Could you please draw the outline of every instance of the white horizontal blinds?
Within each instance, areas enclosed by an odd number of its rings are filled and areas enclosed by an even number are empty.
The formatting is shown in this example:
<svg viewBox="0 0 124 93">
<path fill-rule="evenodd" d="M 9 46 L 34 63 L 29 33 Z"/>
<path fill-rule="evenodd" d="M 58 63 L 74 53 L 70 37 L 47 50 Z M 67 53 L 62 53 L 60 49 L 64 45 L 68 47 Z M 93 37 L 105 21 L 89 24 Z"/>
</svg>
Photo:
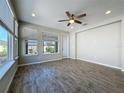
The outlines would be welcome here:
<svg viewBox="0 0 124 93">
<path fill-rule="evenodd" d="M 29 46 L 37 46 L 38 41 L 36 40 L 27 40 Z"/>
<path fill-rule="evenodd" d="M 1 21 L 5 23 L 3 24 L 7 24 L 6 25 L 11 31 L 13 31 L 13 16 L 6 1 L 7 0 L 0 0 L 0 20 L 3 20 Z"/>
<path fill-rule="evenodd" d="M 57 35 L 53 33 L 51 33 L 43 32 L 42 37 L 43 41 L 58 41 L 58 35 Z"/>
<path fill-rule="evenodd" d="M 55 46 L 56 42 L 54 41 L 45 41 L 44 44 L 44 46 Z"/>
<path fill-rule="evenodd" d="M 37 44 L 38 44 L 37 40 L 26 40 L 26 54 L 29 54 L 34 55 L 38 54 L 37 49 Z"/>
</svg>

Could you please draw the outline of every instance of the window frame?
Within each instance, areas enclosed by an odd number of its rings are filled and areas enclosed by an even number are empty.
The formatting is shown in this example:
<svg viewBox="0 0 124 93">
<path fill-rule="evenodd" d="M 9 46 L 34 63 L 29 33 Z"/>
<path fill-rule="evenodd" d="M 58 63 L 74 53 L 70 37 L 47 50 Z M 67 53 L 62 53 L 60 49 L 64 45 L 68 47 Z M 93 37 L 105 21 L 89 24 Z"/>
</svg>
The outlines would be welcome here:
<svg viewBox="0 0 124 93">
<path fill-rule="evenodd" d="M 43 54 L 59 54 L 59 42 L 55 40 L 44 40 L 43 43 Z M 50 42 L 49 41 L 53 42 L 57 42 L 57 52 L 51 53 L 45 52 L 44 49 L 44 42 L 46 41 Z"/>
<path fill-rule="evenodd" d="M 60 53 L 59 48 L 60 47 L 59 44 L 59 40 L 47 40 L 43 40 L 43 54 L 55 54 L 59 54 Z M 44 42 L 46 41 L 50 41 L 57 42 L 57 50 L 58 48 L 57 52 L 53 53 L 46 53 L 48 52 L 45 53 L 44 50 Z M 59 35 L 58 38 L 59 39 Z"/>
<path fill-rule="evenodd" d="M 15 47 L 15 43 L 16 39 L 15 41 L 16 38 L 18 42 L 19 40 L 18 35 L 18 22 L 16 18 L 14 16 L 13 24 L 14 22 L 13 26 L 14 24 L 13 28 L 14 32 L 13 43 L 13 49 L 14 47 L 13 52 L 13 57 L 15 60 L 19 58 L 19 42 L 18 43 L 17 47 L 18 45 L 17 49 L 18 47 L 18 49 L 17 53 L 18 51 L 17 56 L 15 52 L 17 51 L 15 50 L 16 48 Z M 16 27 L 17 27 L 17 28 L 16 29 Z M 16 30 L 17 30 L 17 31 L 16 32 Z"/>
<path fill-rule="evenodd" d="M 7 50 L 8 51 L 7 58 L 7 62 L 6 60 L 5 63 L 6 63 L 10 61 L 11 61 L 15 60 L 13 58 L 13 38 L 14 34 L 13 33 L 6 25 L 5 23 L 4 25 L 4 21 L 3 23 L 1 19 L 0 22 L 0 26 L 1 26 L 5 29 L 7 33 L 7 37 L 8 41 L 7 40 L 8 45 Z M 2 64 L 1 63 L 1 65 L 2 65 Z M 4 63 L 4 62 L 3 62 L 3 63 Z"/>
<path fill-rule="evenodd" d="M 29 39 L 28 40 L 24 40 L 25 46 L 25 52 L 24 50 L 25 56 L 37 56 L 38 54 L 38 41 L 36 40 L 34 41 L 37 41 L 37 54 L 26 54 L 26 43 L 28 43 Z M 30 40 L 31 40 L 31 39 L 30 38 Z M 31 41 L 31 43 L 32 43 L 32 42 Z"/>
<path fill-rule="evenodd" d="M 0 67 L 0 81 L 4 76 L 14 64 L 16 61 L 15 59 L 14 61 L 14 36 L 15 38 L 14 29 L 14 24 L 15 26 L 14 21 L 16 16 L 14 15 L 10 5 L 10 2 L 7 0 L 5 0 L 5 4 L 6 3 L 8 8 L 7 11 L 12 12 L 10 13 L 12 14 L 8 16 L 4 15 L 0 16 L 0 24 L 5 30 L 6 28 L 6 30 L 8 33 L 8 43 L 9 41 L 8 45 L 9 46 L 8 49 L 9 54 L 8 52 L 8 59 L 10 59 L 6 61 L 5 64 L 1 64 Z M 9 19 L 8 21 L 8 17 L 10 20 L 10 16 L 11 16 L 11 22 Z M 18 20 L 17 23 L 18 25 Z M 9 21 L 9 26 L 8 24 Z M 7 20 L 5 20 L 6 18 Z M 11 28 L 10 26 L 11 24 Z"/>
<path fill-rule="evenodd" d="M 9 34 L 4 27 L 0 24 L 0 25 L 2 28 L 2 30 L 3 28 L 6 33 L 7 37 L 6 40 L 7 38 L 7 43 L 6 41 L 7 45 L 7 53 L 6 58 L 2 61 L 0 62 L 0 66 L 1 65 L 7 62 L 7 60 L 8 62 L 10 58 L 9 57 L 9 47 L 8 49 L 9 43 Z"/>
<path fill-rule="evenodd" d="M 42 49 L 43 55 L 50 54 L 48 55 L 52 54 L 50 55 L 59 54 L 60 52 L 60 47 L 59 49 L 60 45 L 58 44 L 60 44 L 59 40 L 60 42 L 59 37 L 59 35 L 53 32 L 42 32 L 42 35 L 48 35 L 47 37 L 49 37 L 49 34 L 51 36 L 56 36 L 57 38 L 57 40 L 55 39 L 56 40 L 52 39 L 48 39 L 42 38 L 42 44 L 43 48 Z M 46 41 L 50 41 L 57 42 L 57 50 L 59 51 L 52 53 L 48 53 L 44 51 L 44 42 Z M 44 36 L 42 36 L 42 37 L 43 37 Z"/>
</svg>

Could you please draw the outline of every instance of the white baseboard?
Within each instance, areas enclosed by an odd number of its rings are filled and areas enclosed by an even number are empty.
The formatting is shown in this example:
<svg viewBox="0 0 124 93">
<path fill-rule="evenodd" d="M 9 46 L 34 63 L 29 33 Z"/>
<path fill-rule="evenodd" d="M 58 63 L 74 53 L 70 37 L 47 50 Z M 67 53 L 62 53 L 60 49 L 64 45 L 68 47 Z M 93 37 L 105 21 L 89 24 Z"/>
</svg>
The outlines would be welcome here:
<svg viewBox="0 0 124 93">
<path fill-rule="evenodd" d="M 70 57 L 64 57 L 61 59 L 66 59 Z"/>
<path fill-rule="evenodd" d="M 70 57 L 70 59 L 76 60 L 75 59 L 77 58 Z"/>
<path fill-rule="evenodd" d="M 47 60 L 38 62 L 30 63 L 23 64 L 19 64 L 18 67 L 30 65 L 39 64 L 47 62 L 55 61 L 63 59 L 64 58 L 57 58 L 59 59 Z"/>
<path fill-rule="evenodd" d="M 86 61 L 87 62 L 96 64 L 108 67 L 121 70 L 121 68 L 119 67 L 113 66 L 106 64 L 96 62 L 90 61 L 92 60 L 80 59 L 78 57 L 78 60 Z"/>
<path fill-rule="evenodd" d="M 10 77 L 10 82 L 8 84 L 6 88 L 5 93 L 7 93 L 9 89 L 14 77 L 17 70 L 17 67 L 16 69 L 11 78 Z"/>
<path fill-rule="evenodd" d="M 92 60 L 80 59 L 78 57 L 77 61 L 78 60 L 86 61 L 87 62 L 96 64 L 108 67 L 118 69 L 120 70 L 124 72 L 124 70 L 121 70 L 121 68 L 119 67 L 109 65 L 101 63 L 90 61 Z M 29 65 L 39 64 L 47 62 L 55 61 L 65 59 L 63 58 L 58 58 L 60 59 L 47 60 L 33 63 L 22 64 L 18 65 L 19 67 Z M 74 60 L 76 59 L 73 58 L 69 58 Z"/>
</svg>

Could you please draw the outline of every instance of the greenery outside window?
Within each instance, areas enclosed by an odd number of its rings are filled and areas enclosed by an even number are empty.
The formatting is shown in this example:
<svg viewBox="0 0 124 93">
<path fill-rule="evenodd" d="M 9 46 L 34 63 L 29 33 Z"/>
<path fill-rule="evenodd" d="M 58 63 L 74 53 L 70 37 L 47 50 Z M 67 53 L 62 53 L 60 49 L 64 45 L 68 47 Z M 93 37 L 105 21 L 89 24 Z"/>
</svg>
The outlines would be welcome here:
<svg viewBox="0 0 124 93">
<path fill-rule="evenodd" d="M 25 45 L 26 43 L 26 54 L 31 55 L 37 55 L 38 54 L 37 47 L 38 44 L 36 40 L 26 40 L 25 43 L 26 41 Z"/>
<path fill-rule="evenodd" d="M 58 42 L 56 41 L 44 41 L 43 44 L 44 49 L 44 53 L 49 53 L 47 54 L 52 53 L 58 53 Z"/>
<path fill-rule="evenodd" d="M 59 48 L 58 41 L 59 41 L 58 38 L 58 34 L 54 33 L 47 32 L 43 32 L 42 34 L 43 46 L 43 53 L 46 54 L 54 54 L 59 52 Z"/>
<path fill-rule="evenodd" d="M 8 60 L 8 34 L 6 30 L 0 25 L 0 64 L 1 64 L 6 61 Z"/>
</svg>

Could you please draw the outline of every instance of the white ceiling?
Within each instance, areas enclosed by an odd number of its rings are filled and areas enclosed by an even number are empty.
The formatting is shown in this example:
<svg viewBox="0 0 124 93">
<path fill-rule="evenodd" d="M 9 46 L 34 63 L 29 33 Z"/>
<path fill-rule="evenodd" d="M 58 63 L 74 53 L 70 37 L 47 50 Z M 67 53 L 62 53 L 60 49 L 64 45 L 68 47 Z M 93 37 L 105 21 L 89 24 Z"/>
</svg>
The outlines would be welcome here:
<svg viewBox="0 0 124 93">
<path fill-rule="evenodd" d="M 123 14 L 124 14 L 124 0 L 15 0 L 16 2 L 16 10 L 19 20 L 24 21 L 31 23 L 45 26 L 58 29 L 67 31 L 72 30 L 79 30 L 83 28 L 84 26 L 82 25 L 74 24 L 74 29 L 71 29 L 71 27 L 67 27 L 67 22 L 59 23 L 60 22 L 56 22 L 61 19 L 66 19 L 67 17 L 65 13 L 65 11 L 70 11 L 70 13 L 73 13 L 77 15 L 85 12 L 88 15 L 84 18 L 81 18 L 81 21 L 88 24 L 88 25 L 92 25 L 109 19 L 112 18 L 119 16 Z M 112 12 L 111 14 L 107 15 L 103 14 L 108 10 L 111 10 Z M 31 14 L 34 13 L 36 14 L 36 17 L 32 17 Z"/>
</svg>

